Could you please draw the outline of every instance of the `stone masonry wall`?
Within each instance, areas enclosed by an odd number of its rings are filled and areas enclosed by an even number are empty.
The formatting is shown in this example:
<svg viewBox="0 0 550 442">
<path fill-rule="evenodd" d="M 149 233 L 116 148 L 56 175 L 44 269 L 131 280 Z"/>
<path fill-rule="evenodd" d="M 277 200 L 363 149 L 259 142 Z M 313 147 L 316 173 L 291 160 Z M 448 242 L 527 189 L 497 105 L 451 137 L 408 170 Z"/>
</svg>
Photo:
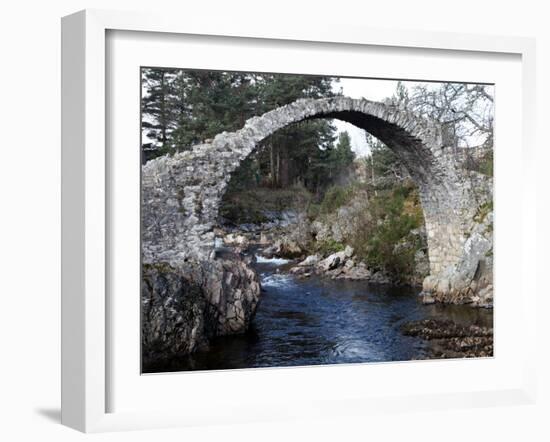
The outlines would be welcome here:
<svg viewBox="0 0 550 442">
<path fill-rule="evenodd" d="M 354 99 L 339 96 L 325 99 L 303 99 L 248 120 L 240 131 L 218 134 L 211 143 L 198 145 L 172 156 L 168 155 L 147 162 L 142 169 L 142 250 L 144 263 L 165 262 L 175 266 L 189 260 L 208 260 L 214 257 L 214 228 L 217 221 L 219 206 L 231 174 L 258 145 L 260 141 L 289 124 L 312 118 L 337 118 L 364 129 L 381 140 L 397 154 L 419 187 L 428 236 L 431 281 L 437 281 L 440 275 L 445 275 L 445 284 L 427 284 L 427 290 L 451 293 L 453 289 L 449 277 L 465 258 L 467 238 L 473 226 L 471 220 L 477 209 L 472 193 L 474 184 L 471 179 L 456 163 L 445 143 L 441 127 L 434 122 L 425 120 L 397 107 L 362 99 Z"/>
</svg>

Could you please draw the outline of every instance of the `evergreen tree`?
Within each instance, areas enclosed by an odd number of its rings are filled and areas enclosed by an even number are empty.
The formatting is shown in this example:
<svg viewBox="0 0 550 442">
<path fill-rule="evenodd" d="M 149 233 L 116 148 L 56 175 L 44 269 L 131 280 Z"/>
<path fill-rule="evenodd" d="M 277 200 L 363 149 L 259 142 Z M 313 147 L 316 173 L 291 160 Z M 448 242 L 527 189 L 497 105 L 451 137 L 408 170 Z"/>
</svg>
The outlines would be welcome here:
<svg viewBox="0 0 550 442">
<path fill-rule="evenodd" d="M 265 171 L 272 187 L 286 187 L 296 181 L 305 181 L 306 186 L 318 187 L 315 179 L 308 171 L 317 157 L 321 156 L 319 149 L 328 148 L 333 144 L 335 127 L 325 120 L 303 122 L 289 126 L 278 131 L 263 142 L 264 162 L 269 168 Z M 261 104 L 261 113 L 292 102 L 300 98 L 319 98 L 333 95 L 332 78 L 296 75 L 269 74 L 260 76 L 258 83 L 258 99 Z"/>
<path fill-rule="evenodd" d="M 149 142 L 144 142 L 143 152 L 144 160 L 170 152 L 171 148 L 169 140 L 172 132 L 176 127 L 176 123 L 174 109 L 174 98 L 175 92 L 173 86 L 173 82 L 177 71 L 173 69 L 155 68 L 144 68 L 142 71 L 142 89 L 144 92 L 141 102 L 142 118 L 142 133 Z"/>
<path fill-rule="evenodd" d="M 349 167 L 353 162 L 355 158 L 355 154 L 352 150 L 351 143 L 351 139 L 348 132 L 344 131 L 339 134 L 338 142 L 335 149 L 334 153 L 335 161 L 337 165 L 339 172 Z"/>
<path fill-rule="evenodd" d="M 210 139 L 222 131 L 234 131 L 240 129 L 247 119 L 302 98 L 318 98 L 332 96 L 335 79 L 326 77 L 278 74 L 262 74 L 235 72 L 147 68 L 142 70 L 142 87 L 144 92 L 142 104 L 143 157 L 144 161 L 163 154 L 177 152 Z M 250 160 L 242 164 L 239 172 L 233 176 L 234 185 L 241 188 L 259 183 L 273 187 L 287 187 L 299 181 L 317 194 L 328 186 L 327 174 L 337 177 L 343 164 L 350 162 L 351 151 L 349 138 L 341 137 L 339 149 L 334 147 L 335 127 L 327 120 L 317 119 L 297 123 L 281 129 L 266 139 Z"/>
</svg>

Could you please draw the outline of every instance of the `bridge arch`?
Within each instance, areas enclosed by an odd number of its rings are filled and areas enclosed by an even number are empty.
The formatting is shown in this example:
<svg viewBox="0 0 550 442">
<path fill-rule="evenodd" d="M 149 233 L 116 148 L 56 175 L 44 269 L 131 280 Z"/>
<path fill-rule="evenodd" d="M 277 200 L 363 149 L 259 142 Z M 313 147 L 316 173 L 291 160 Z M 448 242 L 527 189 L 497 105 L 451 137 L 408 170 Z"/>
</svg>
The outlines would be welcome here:
<svg viewBox="0 0 550 442">
<path fill-rule="evenodd" d="M 396 154 L 418 186 L 427 230 L 431 277 L 432 281 L 441 275 L 451 274 L 463 259 L 465 244 L 475 208 L 471 203 L 471 184 L 448 151 L 440 124 L 419 117 L 395 106 L 367 100 L 339 96 L 331 98 L 299 100 L 248 120 L 242 129 L 230 133 L 224 132 L 216 136 L 211 142 L 195 146 L 190 150 L 153 159 L 142 166 L 142 254 L 144 262 L 168 262 L 175 265 L 189 259 L 208 260 L 214 247 L 214 232 L 222 197 L 232 174 L 249 154 L 255 150 L 261 141 L 283 127 L 306 119 L 331 118 L 343 120 L 367 131 L 385 143 Z M 438 278 L 445 281 L 440 290 L 451 290 L 449 278 Z"/>
</svg>

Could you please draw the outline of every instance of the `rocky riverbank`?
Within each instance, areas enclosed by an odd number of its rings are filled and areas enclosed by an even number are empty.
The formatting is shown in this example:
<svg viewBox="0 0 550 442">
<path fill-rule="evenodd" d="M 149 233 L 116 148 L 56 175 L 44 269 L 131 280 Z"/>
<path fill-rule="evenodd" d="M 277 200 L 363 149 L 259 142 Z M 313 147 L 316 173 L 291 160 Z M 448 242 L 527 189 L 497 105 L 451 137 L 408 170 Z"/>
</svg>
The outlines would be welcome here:
<svg viewBox="0 0 550 442">
<path fill-rule="evenodd" d="M 141 315 L 142 356 L 144 370 L 158 363 L 162 360 L 208 348 L 210 340 L 218 336 L 242 333 L 247 330 L 254 315 L 260 294 L 260 285 L 257 273 L 250 266 L 250 262 L 242 258 L 239 254 L 227 252 L 212 261 L 196 262 L 187 262 L 176 268 L 164 263 L 144 264 L 142 268 Z"/>
<path fill-rule="evenodd" d="M 348 245 L 336 252 L 323 252 L 318 249 L 311 255 L 311 240 L 307 241 L 308 224 L 300 214 L 285 214 L 284 219 L 272 219 L 268 225 L 247 225 L 215 230 L 218 239 L 215 253 L 210 261 L 186 261 L 176 268 L 168 263 L 149 263 L 143 265 L 142 304 L 142 354 L 144 371 L 154 371 L 159 367 L 165 367 L 166 361 L 208 349 L 213 338 L 244 333 L 248 330 L 260 299 L 260 279 L 254 268 L 256 255 L 271 259 L 284 258 L 290 260 L 279 270 L 307 283 L 307 279 L 317 277 L 329 280 L 364 281 L 392 286 L 403 285 L 402 281 L 387 273 L 369 268 L 357 255 L 353 247 Z M 430 358 L 487 357 L 493 354 L 492 329 L 473 325 L 463 326 L 448 320 L 431 319 L 406 324 L 402 330 L 403 334 L 429 340 Z M 425 303 L 435 302 L 425 294 L 423 298 Z"/>
<path fill-rule="evenodd" d="M 225 246 L 233 247 L 240 252 L 244 252 L 252 248 L 263 257 L 287 259 L 293 261 L 295 265 L 289 268 L 289 273 L 301 278 L 308 278 L 312 276 L 324 277 L 334 279 L 363 280 L 376 283 L 401 285 L 403 282 L 387 273 L 369 269 L 365 263 L 357 259 L 351 246 L 347 246 L 339 252 L 325 254 L 317 252 L 308 256 L 308 251 L 303 249 L 298 243 L 285 237 L 270 244 L 269 239 L 271 235 L 262 231 L 261 238 L 257 241 L 248 239 L 251 235 L 230 233 L 222 240 Z M 416 284 L 406 284 L 420 286 L 421 282 L 417 280 Z"/>
<path fill-rule="evenodd" d="M 330 191 L 319 204 L 300 209 L 295 204 L 293 209 L 279 212 L 273 211 L 262 213 L 263 222 L 227 226 L 217 229 L 216 234 L 220 243 L 243 251 L 252 246 L 257 248 L 263 256 L 296 260 L 296 265 L 290 270 L 294 275 L 305 278 L 313 275 L 335 279 L 364 280 L 376 283 L 421 287 L 423 302 L 427 304 L 436 303 L 469 304 L 477 307 L 491 308 L 493 304 L 492 243 L 493 213 L 489 190 L 483 194 L 484 199 L 470 221 L 469 234 L 465 237 L 464 251 L 456 266 L 451 266 L 440 269 L 435 263 L 433 270 L 428 249 L 428 233 L 423 221 L 421 208 L 415 189 L 407 183 L 389 192 L 368 197 L 366 188 L 359 186 Z M 437 250 L 433 254 L 441 256 Z"/>
<path fill-rule="evenodd" d="M 290 273 L 297 276 L 306 278 L 313 275 L 327 277 L 334 279 L 359 280 L 364 280 L 375 283 L 388 284 L 398 283 L 394 278 L 390 275 L 381 271 L 371 271 L 364 262 L 357 261 L 354 256 L 354 251 L 352 247 L 346 246 L 344 250 L 339 252 L 333 253 L 326 257 L 316 254 L 309 256 L 290 269 Z"/>
<path fill-rule="evenodd" d="M 404 274 L 392 273 L 381 268 L 369 266 L 350 244 L 346 244 L 346 239 L 351 237 L 360 210 L 364 210 L 364 202 L 358 203 L 355 199 L 350 206 L 340 208 L 337 214 L 326 217 L 311 219 L 305 212 L 288 211 L 278 214 L 273 212 L 268 222 L 257 224 L 246 224 L 216 229 L 216 234 L 219 239 L 218 245 L 229 247 L 242 252 L 252 247 L 263 256 L 269 258 L 281 258 L 294 260 L 296 264 L 289 272 L 298 277 L 307 278 L 313 275 L 335 279 L 363 280 L 375 283 L 402 285 L 421 286 L 424 278 L 429 273 L 429 264 L 426 249 L 426 233 L 423 227 L 414 229 L 395 246 L 397 252 L 412 253 L 410 273 Z"/>
<path fill-rule="evenodd" d="M 420 337 L 430 342 L 430 353 L 425 359 L 441 358 L 493 357 L 493 328 L 474 325 L 470 325 L 464 326 L 450 320 L 434 319 L 425 319 L 425 320 L 409 322 L 403 326 L 402 330 L 405 335 L 411 336 Z"/>
</svg>

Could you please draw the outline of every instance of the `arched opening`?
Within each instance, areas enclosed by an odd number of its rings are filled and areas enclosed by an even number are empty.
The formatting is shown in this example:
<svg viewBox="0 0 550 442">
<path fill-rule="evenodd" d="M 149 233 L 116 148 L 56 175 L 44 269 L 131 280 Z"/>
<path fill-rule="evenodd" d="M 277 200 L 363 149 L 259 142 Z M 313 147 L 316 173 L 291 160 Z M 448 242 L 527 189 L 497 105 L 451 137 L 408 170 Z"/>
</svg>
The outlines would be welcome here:
<svg viewBox="0 0 550 442">
<path fill-rule="evenodd" d="M 471 185 L 450 157 L 445 154 L 445 146 L 441 128 L 436 124 L 419 118 L 395 107 L 362 99 L 352 99 L 345 97 L 335 97 L 330 99 L 300 100 L 248 120 L 240 131 L 217 135 L 211 144 L 198 145 L 191 151 L 182 152 L 171 157 L 163 157 L 149 162 L 143 166 L 143 195 L 148 200 L 142 211 L 144 226 L 144 256 L 154 258 L 159 252 L 163 258 L 176 261 L 190 257 L 205 259 L 213 252 L 215 236 L 213 230 L 216 224 L 221 200 L 231 175 L 262 140 L 285 126 L 308 119 L 325 118 L 338 118 L 361 127 L 376 136 L 392 149 L 405 166 L 418 186 L 427 230 L 431 275 L 437 277 L 443 273 L 451 274 L 463 256 L 463 249 L 476 207 L 471 204 Z M 454 283 L 448 276 L 437 289 L 442 292 L 451 292 Z M 159 187 L 164 187 L 163 192 L 159 192 Z M 149 193 L 150 186 L 155 193 Z"/>
<path fill-rule="evenodd" d="M 407 169 L 420 190 L 420 195 L 429 233 L 429 246 L 432 251 L 431 269 L 433 273 L 438 273 L 458 260 L 464 239 L 462 233 L 463 227 L 456 215 L 463 211 L 462 207 L 467 207 L 468 189 L 462 188 L 459 173 L 452 161 L 448 161 L 443 152 L 444 147 L 440 129 L 436 126 L 398 109 L 365 100 L 355 100 L 342 97 L 331 99 L 300 101 L 268 113 L 257 119 L 252 119 L 236 136 L 244 147 L 241 151 L 244 157 L 254 150 L 263 139 L 289 124 L 308 119 L 329 118 L 337 118 L 360 127 L 380 139 L 392 150 Z M 233 171 L 239 163 L 232 163 Z M 213 141 L 223 141 L 222 137 Z"/>
<path fill-rule="evenodd" d="M 430 275 L 424 282 L 424 291 L 436 293 L 441 301 L 458 302 L 471 296 L 482 255 L 486 252 L 484 242 L 472 243 L 472 238 L 481 236 L 471 235 L 479 204 L 472 204 L 472 183 L 447 152 L 443 129 L 435 122 L 419 118 L 400 108 L 366 100 L 338 96 L 324 99 L 302 99 L 247 120 L 242 129 L 229 133 L 223 132 L 210 141 L 185 151 L 148 161 L 142 168 L 142 257 L 144 265 L 154 264 L 147 281 L 144 299 L 154 290 L 155 285 L 164 284 L 166 272 L 178 282 L 185 275 L 192 275 L 193 283 L 208 294 L 202 298 L 201 314 L 188 320 L 199 324 L 204 316 L 215 318 L 205 335 L 218 336 L 241 332 L 249 327 L 259 298 L 259 284 L 245 264 L 236 268 L 217 257 L 217 231 L 222 203 L 232 177 L 243 163 L 260 148 L 264 141 L 281 129 L 303 121 L 326 119 L 340 119 L 366 130 L 384 143 L 406 168 L 417 187 L 426 227 Z M 347 260 L 351 252 L 344 248 L 336 258 Z M 247 280 L 246 290 L 234 285 L 236 280 Z M 147 330 L 145 335 L 154 336 L 154 331 Z M 192 353 L 198 346 L 185 350 Z M 185 333 L 192 333 L 188 326 Z M 474 246 L 476 254 L 470 253 Z"/>
<path fill-rule="evenodd" d="M 336 269 L 322 271 L 323 262 L 316 266 L 305 266 L 296 270 L 303 274 L 315 273 L 349 279 L 361 279 L 399 284 L 420 285 L 429 272 L 428 248 L 419 187 L 397 155 L 382 142 L 364 132 L 363 136 L 371 141 L 371 155 L 356 156 L 352 150 L 349 135 L 345 131 L 331 137 L 308 138 L 308 128 L 319 132 L 319 125 L 323 123 L 332 128 L 333 115 L 320 116 L 292 123 L 264 137 L 233 172 L 221 199 L 217 235 L 229 244 L 239 246 L 255 244 L 263 253 L 276 258 L 300 258 L 306 262 L 323 261 L 330 256 L 345 249 L 352 250 L 353 257 L 343 257 Z M 357 115 L 347 113 L 335 115 L 357 123 Z M 306 136 L 301 138 L 296 134 L 301 131 Z"/>
</svg>

